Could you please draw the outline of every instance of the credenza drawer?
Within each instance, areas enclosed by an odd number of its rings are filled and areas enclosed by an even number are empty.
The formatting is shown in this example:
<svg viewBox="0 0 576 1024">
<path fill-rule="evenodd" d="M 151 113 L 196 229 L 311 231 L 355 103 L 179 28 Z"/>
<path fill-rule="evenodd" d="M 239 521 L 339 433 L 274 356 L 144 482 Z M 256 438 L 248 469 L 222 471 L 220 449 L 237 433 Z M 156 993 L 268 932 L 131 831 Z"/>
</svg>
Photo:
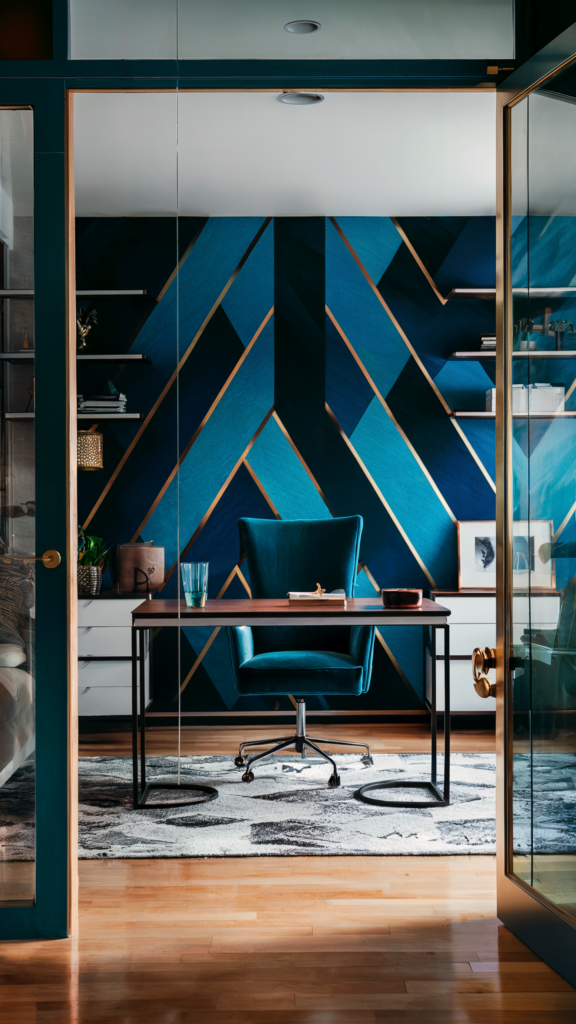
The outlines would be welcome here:
<svg viewBox="0 0 576 1024">
<path fill-rule="evenodd" d="M 104 688 L 100 687 L 87 687 L 79 691 L 78 700 L 78 714 L 82 716 L 127 716 L 132 714 L 132 694 L 131 687 Z"/>
<path fill-rule="evenodd" d="M 496 644 L 496 628 L 494 622 L 475 622 L 477 623 L 450 624 L 450 649 L 451 655 L 471 655 L 474 648 L 488 646 L 494 648 Z M 436 655 L 444 655 L 444 634 L 443 630 L 436 630 Z"/>
<path fill-rule="evenodd" d="M 78 651 L 79 657 L 85 656 L 100 657 L 131 657 L 131 629 L 124 627 L 105 627 L 83 626 L 78 628 Z"/>
<path fill-rule="evenodd" d="M 131 627 L 132 623 L 131 612 L 141 604 L 145 597 L 116 598 L 107 600 L 103 599 L 78 598 L 78 627 L 90 626 L 122 627 Z"/>
<path fill-rule="evenodd" d="M 496 707 L 496 698 L 480 698 L 474 689 L 472 675 L 471 659 L 464 661 L 450 661 L 450 703 L 452 712 L 494 712 Z M 437 708 L 439 712 L 444 710 L 444 661 L 438 661 L 436 671 Z M 489 679 L 494 682 L 496 681 L 495 671 L 491 670 L 488 674 Z M 427 697 L 430 702 L 431 694 L 427 685 Z"/>
</svg>

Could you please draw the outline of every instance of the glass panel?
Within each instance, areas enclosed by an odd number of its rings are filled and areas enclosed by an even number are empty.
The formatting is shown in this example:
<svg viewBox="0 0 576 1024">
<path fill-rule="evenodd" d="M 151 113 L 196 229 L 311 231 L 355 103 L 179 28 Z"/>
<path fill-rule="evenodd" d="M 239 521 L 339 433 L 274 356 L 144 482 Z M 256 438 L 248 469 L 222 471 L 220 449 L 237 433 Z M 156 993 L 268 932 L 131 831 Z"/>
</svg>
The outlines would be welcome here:
<svg viewBox="0 0 576 1024">
<path fill-rule="evenodd" d="M 369 0 L 315 0 L 313 12 L 305 12 L 290 0 L 246 0 L 241 4 L 223 0 L 136 0 L 71 0 L 71 54 L 73 58 L 162 58 L 179 57 L 185 59 L 452 59 L 506 60 L 514 57 L 513 0 L 492 0 L 488 6 L 471 0 L 389 0 L 384 4 Z M 284 31 L 285 26 L 309 13 L 314 19 L 311 32 Z"/>
<path fill-rule="evenodd" d="M 511 241 L 514 300 L 513 371 L 512 389 L 514 491 L 513 558 L 513 652 L 517 659 L 513 685 L 514 770 L 513 869 L 517 876 L 576 917 L 576 845 L 574 841 L 574 817 L 576 813 L 576 510 L 576 475 L 574 467 L 576 416 L 576 110 L 574 99 L 547 91 L 535 92 L 513 110 L 512 236 Z"/>
<path fill-rule="evenodd" d="M 29 110 L 0 110 L 0 223 L 1 325 L 0 329 L 2 474 L 0 488 L 0 902 L 27 901 L 34 899 L 35 821 L 34 776 L 34 563 L 26 564 L 22 558 L 35 555 L 34 397 L 33 154 L 33 113 Z M 26 825 L 17 828 L 9 823 L 17 818 Z"/>
</svg>

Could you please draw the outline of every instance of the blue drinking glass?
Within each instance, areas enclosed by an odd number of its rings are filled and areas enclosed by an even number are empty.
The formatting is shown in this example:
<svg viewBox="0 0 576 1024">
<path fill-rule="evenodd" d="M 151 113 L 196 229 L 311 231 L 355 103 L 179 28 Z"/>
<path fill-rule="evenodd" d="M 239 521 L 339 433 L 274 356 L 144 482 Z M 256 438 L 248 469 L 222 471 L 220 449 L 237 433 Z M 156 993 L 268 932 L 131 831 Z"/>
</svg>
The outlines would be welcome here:
<svg viewBox="0 0 576 1024">
<path fill-rule="evenodd" d="M 187 606 L 195 608 L 201 608 L 205 606 L 207 595 L 208 571 L 209 563 L 203 562 L 190 562 L 186 563 L 181 563 L 181 573 L 182 585 Z"/>
</svg>

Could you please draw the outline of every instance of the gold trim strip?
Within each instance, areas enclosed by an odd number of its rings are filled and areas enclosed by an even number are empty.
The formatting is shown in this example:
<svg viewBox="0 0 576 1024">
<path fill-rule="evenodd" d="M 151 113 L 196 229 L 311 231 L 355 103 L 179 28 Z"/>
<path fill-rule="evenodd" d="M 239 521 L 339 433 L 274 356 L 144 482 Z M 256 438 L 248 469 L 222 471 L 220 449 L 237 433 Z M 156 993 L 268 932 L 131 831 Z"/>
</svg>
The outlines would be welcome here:
<svg viewBox="0 0 576 1024">
<path fill-rule="evenodd" d="M 196 659 L 186 678 L 181 685 L 180 692 L 182 694 L 191 679 L 202 662 L 204 657 L 220 631 L 221 627 L 216 627 L 209 638 L 202 650 Z"/>
<path fill-rule="evenodd" d="M 197 230 L 183 255 L 158 295 L 156 301 L 159 302 L 161 300 L 185 262 L 196 243 L 205 226 L 208 223 L 209 217 L 204 217 L 203 222 Z"/>
<path fill-rule="evenodd" d="M 282 518 L 254 471 L 245 458 L 243 463 L 247 470 L 275 516 L 279 520 Z"/>
<path fill-rule="evenodd" d="M 434 280 L 428 271 L 411 242 L 395 217 L 390 217 L 391 220 L 414 259 L 433 290 L 436 296 L 442 305 L 446 305 L 448 299 L 443 297 L 438 289 Z"/>
<path fill-rule="evenodd" d="M 153 503 L 145 517 L 131 539 L 132 544 L 141 533 L 149 519 L 154 512 L 190 451 L 193 445 L 243 364 L 252 348 L 273 314 L 274 308 L 273 306 L 262 322 L 240 358 L 200 423 L 196 429 L 191 439 L 174 468 Z"/>
<path fill-rule="evenodd" d="M 133 440 L 122 457 L 100 496 L 83 525 L 86 529 L 111 488 L 136 445 L 171 387 L 209 322 L 220 305 L 228 291 L 273 218 L 268 217 L 261 226 L 240 260 L 236 268 L 213 305 L 166 385 L 142 424 Z"/>
<path fill-rule="evenodd" d="M 381 593 L 381 589 L 373 576 L 370 571 L 368 567 L 364 562 L 360 561 L 358 567 L 357 576 L 361 570 L 363 570 L 377 593 L 379 596 Z"/>
<path fill-rule="evenodd" d="M 496 485 L 469 441 L 456 419 L 451 417 L 450 421 L 454 427 L 476 463 L 492 489 L 496 494 Z"/>
<path fill-rule="evenodd" d="M 552 538 L 552 542 L 555 543 L 567 525 L 571 517 L 576 511 L 576 500 L 570 508 L 564 519 L 562 521 L 557 531 L 553 534 Z"/>
<path fill-rule="evenodd" d="M 276 412 L 277 411 L 273 411 L 273 417 L 281 431 L 293 450 L 324 503 L 333 517 L 335 515 L 328 502 L 324 493 L 306 463 L 299 451 L 292 440 L 289 434 Z"/>
<path fill-rule="evenodd" d="M 213 500 L 210 505 L 186 546 L 180 554 L 179 559 L 173 564 L 165 577 L 164 583 L 157 589 L 161 591 L 173 573 L 178 563 L 184 557 L 199 535 L 212 512 L 253 445 L 260 434 L 273 414 L 273 406 L 267 414 L 260 425 Z"/>
<path fill-rule="evenodd" d="M 202 650 L 196 659 L 191 669 L 186 678 L 181 685 L 180 692 L 182 693 L 199 666 L 208 650 L 214 641 L 219 632 L 222 627 L 216 627 Z M 239 568 L 239 565 L 235 565 L 219 592 L 216 599 L 221 599 L 231 583 L 235 575 L 238 575 L 248 593 L 249 598 L 251 596 L 250 589 L 247 584 L 244 577 Z"/>
<path fill-rule="evenodd" d="M 428 381 L 447 413 L 451 416 L 451 410 L 438 388 L 419 357 L 399 323 L 396 319 L 358 256 L 334 217 L 329 217 L 330 221 L 348 249 L 383 308 L 404 342 L 421 371 Z"/>
<path fill-rule="evenodd" d="M 425 574 L 431 585 L 432 589 L 438 589 L 434 580 L 399 521 L 393 512 L 380 489 L 373 478 L 349 439 L 337 421 L 328 404 L 326 404 L 326 410 L 340 434 L 340 435 L 348 447 L 375 491 L 422 570 Z"/>
<path fill-rule="evenodd" d="M 458 521 L 419 455 L 395 417 L 373 380 L 328 306 L 325 306 L 326 312 L 372 389 L 413 456 L 453 522 Z"/>
<path fill-rule="evenodd" d="M 377 627 L 375 628 L 376 636 L 382 647 L 389 658 L 402 681 L 411 694 L 422 704 L 422 702 L 418 697 L 412 685 L 402 669 L 394 655 L 382 636 L 380 629 Z"/>
<path fill-rule="evenodd" d="M 251 589 L 248 584 L 240 568 L 239 563 L 236 567 L 236 573 L 245 589 L 250 600 L 252 596 Z"/>
</svg>

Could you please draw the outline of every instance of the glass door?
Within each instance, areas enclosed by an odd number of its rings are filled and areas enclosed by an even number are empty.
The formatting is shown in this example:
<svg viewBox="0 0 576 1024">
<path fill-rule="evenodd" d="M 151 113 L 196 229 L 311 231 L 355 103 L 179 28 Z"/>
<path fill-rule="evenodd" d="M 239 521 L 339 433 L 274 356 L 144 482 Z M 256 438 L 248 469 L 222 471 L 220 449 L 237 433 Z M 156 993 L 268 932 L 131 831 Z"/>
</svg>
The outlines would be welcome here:
<svg viewBox="0 0 576 1024">
<path fill-rule="evenodd" d="M 508 176 L 505 204 L 505 355 L 501 368 L 503 388 L 504 527 L 500 582 L 506 617 L 505 648 L 509 668 L 504 679 L 505 801 L 504 871 L 499 893 L 499 916 L 548 962 L 574 983 L 576 976 L 568 952 L 576 940 L 576 102 L 576 79 L 572 68 L 547 80 L 503 110 Z"/>
<path fill-rule="evenodd" d="M 75 612 L 76 530 L 71 511 L 76 469 L 75 387 L 67 349 L 76 339 L 67 318 L 67 296 L 73 265 L 67 260 L 67 230 L 70 219 L 66 135 L 62 91 L 46 85 L 17 84 L 0 82 L 0 749 L 0 939 L 65 937 L 73 931 L 76 882 L 75 831 L 70 810 L 76 803 L 75 775 L 76 749 L 75 695 L 74 630 L 69 628 Z"/>
</svg>

